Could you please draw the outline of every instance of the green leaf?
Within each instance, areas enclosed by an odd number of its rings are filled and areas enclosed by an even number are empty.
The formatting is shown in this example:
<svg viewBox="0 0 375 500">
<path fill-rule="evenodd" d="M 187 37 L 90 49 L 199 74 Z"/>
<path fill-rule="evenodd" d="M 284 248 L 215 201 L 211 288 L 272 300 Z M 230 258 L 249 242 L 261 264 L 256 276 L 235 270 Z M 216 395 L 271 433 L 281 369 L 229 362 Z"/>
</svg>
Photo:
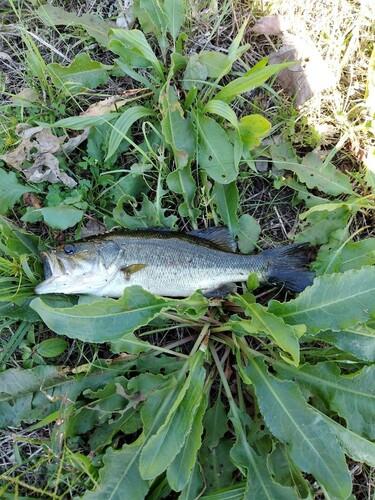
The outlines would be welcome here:
<svg viewBox="0 0 375 500">
<path fill-rule="evenodd" d="M 313 245 L 325 244 L 328 243 L 332 233 L 337 230 L 345 228 L 351 215 L 347 208 L 343 207 L 344 208 L 330 212 L 319 212 L 313 213 L 300 225 L 301 230 L 296 237 L 295 242 L 299 243 L 303 242 L 307 242 Z"/>
<path fill-rule="evenodd" d="M 133 9 L 134 13 L 138 18 L 145 33 L 153 33 L 157 36 L 158 40 L 165 36 L 169 19 L 163 9 L 162 3 L 158 0 L 139 0 L 134 3 Z"/>
<path fill-rule="evenodd" d="M 316 338 L 324 342 L 335 345 L 336 347 L 345 352 L 353 355 L 358 358 L 366 361 L 375 362 L 375 329 L 371 328 L 370 324 L 358 325 L 352 328 L 349 328 L 343 331 L 335 332 L 329 330 L 321 332 L 314 336 Z"/>
<path fill-rule="evenodd" d="M 177 37 L 184 22 L 185 16 L 185 0 L 164 0 L 164 7 L 165 13 L 168 19 L 167 25 L 167 29 L 171 35 L 174 41 L 175 41 Z"/>
<path fill-rule="evenodd" d="M 348 375 L 342 375 L 338 366 L 329 362 L 323 362 L 313 366 L 306 364 L 296 369 L 280 363 L 277 367 L 277 372 L 282 378 L 295 380 L 313 396 L 320 398 L 330 410 L 346 420 L 348 428 L 357 433 L 372 440 L 375 439 L 375 428 L 373 424 L 375 420 L 375 388 L 373 383 L 375 374 L 375 366 L 369 366 Z"/>
<path fill-rule="evenodd" d="M 291 458 L 302 471 L 312 474 L 324 489 L 329 497 L 341 499 L 345 499 L 350 495 L 352 487 L 350 475 L 346 464 L 344 455 L 331 431 L 320 414 L 306 403 L 295 383 L 288 381 L 281 381 L 270 374 L 262 361 L 255 358 L 248 358 L 248 363 L 243 373 L 246 383 L 253 383 L 260 409 L 267 425 L 272 433 L 286 445 Z"/>
<path fill-rule="evenodd" d="M 108 33 L 111 28 L 115 27 L 115 23 L 101 19 L 100 17 L 92 14 L 84 13 L 81 17 L 72 12 L 68 12 L 61 8 L 46 4 L 41 6 L 37 11 L 37 13 L 41 20 L 48 26 L 82 26 L 90 36 L 94 38 L 98 43 L 104 47 L 107 47 L 109 42 L 109 37 Z"/>
<path fill-rule="evenodd" d="M 30 303 L 30 307 L 37 312 L 49 328 L 59 334 L 89 342 L 98 343 L 119 340 L 125 335 L 133 332 L 138 328 L 147 324 L 164 310 L 173 305 L 177 302 L 155 296 L 138 286 L 133 286 L 125 289 L 123 297 L 119 299 L 100 298 L 89 304 L 80 304 L 72 307 L 58 308 L 49 306 L 47 301 L 37 298 Z"/>
<path fill-rule="evenodd" d="M 99 116 L 79 116 L 66 118 L 59 120 L 52 125 L 52 127 L 58 127 L 67 128 L 73 130 L 82 130 L 87 127 L 91 126 L 95 126 L 99 127 L 101 125 L 110 123 L 118 117 L 121 113 L 112 113 Z"/>
<path fill-rule="evenodd" d="M 215 114 L 227 120 L 236 129 L 238 129 L 239 125 L 237 117 L 235 113 L 232 109 L 226 102 L 214 99 L 207 102 L 202 111 L 206 114 L 206 113 Z"/>
<path fill-rule="evenodd" d="M 230 102 L 240 94 L 250 91 L 266 82 L 271 77 L 281 70 L 292 65 L 289 63 L 279 64 L 271 65 L 259 68 L 254 72 L 238 78 L 234 80 L 221 89 L 216 95 L 215 98 L 226 102 Z"/>
<path fill-rule="evenodd" d="M 112 40 L 116 41 L 123 45 L 126 50 L 131 50 L 134 54 L 142 57 L 151 64 L 160 78 L 164 79 L 164 68 L 162 64 L 158 59 L 147 41 L 143 32 L 139 30 L 129 30 L 113 29 L 111 32 L 111 38 L 110 49 L 112 46 Z"/>
<path fill-rule="evenodd" d="M 194 202 L 197 190 L 196 184 L 191 172 L 190 166 L 185 166 L 187 167 L 177 169 L 169 174 L 167 178 L 167 184 L 169 189 L 174 192 L 183 195 L 184 202 L 178 206 L 178 211 L 181 217 L 189 218 L 193 227 L 197 227 L 197 219 L 201 212 L 199 209 L 194 206 Z"/>
<path fill-rule="evenodd" d="M 141 474 L 144 479 L 154 479 L 160 474 L 170 465 L 182 448 L 193 424 L 195 415 L 200 405 L 204 393 L 203 388 L 205 380 L 205 370 L 203 366 L 204 356 L 203 351 L 199 350 L 191 360 L 189 375 L 182 388 L 177 399 L 170 410 L 163 424 L 156 433 L 148 440 L 143 449 L 140 462 L 140 470 Z"/>
<path fill-rule="evenodd" d="M 82 91 L 87 88 L 94 89 L 100 85 L 108 83 L 109 75 L 108 71 L 112 66 L 105 65 L 97 61 L 92 60 L 87 53 L 82 53 L 77 55 L 73 61 L 69 66 L 62 66 L 56 63 L 50 63 L 48 66 L 52 80 L 55 86 L 60 89 L 65 89 L 70 93 L 77 93 Z"/>
<path fill-rule="evenodd" d="M 307 328 L 307 334 L 313 334 L 325 330 L 340 331 L 354 326 L 359 323 L 363 323 L 375 314 L 375 303 L 374 299 L 375 285 L 375 267 L 363 267 L 360 271 L 355 270 L 340 274 L 325 275 L 315 279 L 314 284 L 308 288 L 295 299 L 285 303 L 281 303 L 277 301 L 270 301 L 269 311 L 284 319 L 287 324 L 305 324 Z"/>
<path fill-rule="evenodd" d="M 193 88 L 201 89 L 207 79 L 208 75 L 208 71 L 205 65 L 199 62 L 198 54 L 192 54 L 189 58 L 184 74 L 183 79 L 183 87 L 185 90 L 189 90 Z"/>
<path fill-rule="evenodd" d="M 258 114 L 251 114 L 253 115 L 248 115 L 241 118 L 239 126 L 239 130 L 242 141 L 249 150 L 253 149 L 261 144 L 261 140 L 269 131 L 271 127 L 271 123 L 267 119 L 262 116 Z"/>
<path fill-rule="evenodd" d="M 369 266 L 375 264 L 375 238 L 367 238 L 358 242 L 352 242 L 347 244 L 341 249 L 340 256 L 340 262 L 338 270 L 340 272 L 344 272 L 351 269 L 359 269 L 364 266 Z"/>
<path fill-rule="evenodd" d="M 221 439 L 217 446 L 212 449 L 208 449 L 207 447 L 202 447 L 200 454 L 199 464 L 201 468 L 201 472 L 203 476 L 207 494 L 208 493 L 217 491 L 231 483 L 234 471 L 236 471 L 236 468 L 232 461 L 228 459 L 233 444 L 230 439 Z"/>
<path fill-rule="evenodd" d="M 196 134 L 193 127 L 192 121 L 190 115 L 185 119 L 182 107 L 178 100 L 176 92 L 169 84 L 163 90 L 160 95 L 160 106 L 163 118 L 161 124 L 165 140 L 172 148 L 177 168 L 181 168 L 185 167 L 193 156 L 195 151 Z"/>
<path fill-rule="evenodd" d="M 244 494 L 242 498 L 249 500 L 267 499 L 268 500 L 278 499 L 283 500 L 297 500 L 298 496 L 293 488 L 283 486 L 275 482 L 271 476 L 268 470 L 265 457 L 259 456 L 249 444 L 243 424 L 237 416 L 232 415 L 231 420 L 234 426 L 236 437 L 236 442 L 232 448 L 230 454 L 232 460 L 246 477 L 247 481 L 247 486 Z"/>
<path fill-rule="evenodd" d="M 203 432 L 203 426 L 202 422 L 207 404 L 205 394 L 203 393 L 200 405 L 197 411 L 192 424 L 190 432 L 183 446 L 173 461 L 169 466 L 167 470 L 167 478 L 170 485 L 174 491 L 181 491 L 188 483 L 193 471 L 194 465 L 196 464 L 198 451 L 201 445 L 201 436 Z"/>
<path fill-rule="evenodd" d="M 69 344 L 62 338 L 50 338 L 52 339 L 47 339 L 36 345 L 35 348 L 39 355 L 46 358 L 51 358 L 56 357 L 63 353 Z"/>
<path fill-rule="evenodd" d="M 230 142 L 227 135 L 222 127 L 212 119 L 201 115 L 197 115 L 196 124 L 198 129 L 199 139 L 198 163 L 200 167 L 204 169 L 211 178 L 221 184 L 227 184 L 234 181 L 238 174 L 238 162 L 235 157 L 235 151 L 233 146 Z"/>
<path fill-rule="evenodd" d="M 198 462 L 196 462 L 191 475 L 188 483 L 185 487 L 181 492 L 179 496 L 179 500 L 196 500 L 199 496 L 203 488 L 203 481 L 200 472 L 200 468 Z"/>
<path fill-rule="evenodd" d="M 65 205 L 61 205 L 53 207 L 45 207 L 40 209 L 36 209 L 28 212 L 20 219 L 27 222 L 35 222 L 43 219 L 52 229 L 64 230 L 77 224 L 82 220 L 84 213 L 83 211 L 74 207 Z"/>
<path fill-rule="evenodd" d="M 232 64 L 230 60 L 226 54 L 219 52 L 215 51 L 203 50 L 198 55 L 198 61 L 205 66 L 209 78 L 218 78 L 226 74 L 230 71 Z"/>
<path fill-rule="evenodd" d="M 37 192 L 37 190 L 31 187 L 20 184 L 17 180 L 16 176 L 14 172 L 10 172 L 8 173 L 4 170 L 0 168 L 0 214 L 6 214 L 15 204 L 20 199 L 23 194 L 30 192 Z"/>
<path fill-rule="evenodd" d="M 228 229 L 232 235 L 236 236 L 239 231 L 239 224 L 237 216 L 237 212 L 239 201 L 238 190 L 235 182 L 225 185 L 216 181 L 212 189 L 212 199 L 223 223 Z"/>
<path fill-rule="evenodd" d="M 239 248 L 242 253 L 248 253 L 252 252 L 255 248 L 261 232 L 261 228 L 258 222 L 255 218 L 248 214 L 244 214 L 240 216 L 239 221 L 238 244 Z"/>
<path fill-rule="evenodd" d="M 93 492 L 87 491 L 82 498 L 90 500 L 108 498 L 115 500 L 122 500 L 126 498 L 134 500 L 143 500 L 149 489 L 149 484 L 140 476 L 138 464 L 139 456 L 139 451 L 142 445 L 137 443 L 130 445 L 124 445 L 120 451 L 108 448 L 103 458 L 104 466 L 100 469 L 99 476 L 99 487 Z"/>
<path fill-rule="evenodd" d="M 316 188 L 323 192 L 331 195 L 348 194 L 354 194 L 348 177 L 337 169 L 332 163 L 325 164 L 318 153 L 314 152 L 310 152 L 304 157 L 300 164 L 297 157 L 291 158 L 289 152 L 285 156 L 285 148 L 282 146 L 273 145 L 269 148 L 276 168 L 289 170 L 295 173 L 301 182 L 305 183 L 308 188 L 312 189 Z"/>
<path fill-rule="evenodd" d="M 153 115 L 152 110 L 143 106 L 134 106 L 127 109 L 121 115 L 118 119 L 114 124 L 109 140 L 108 148 L 108 152 L 106 158 L 107 161 L 111 156 L 115 154 L 120 144 L 123 140 L 128 138 L 127 134 L 131 126 L 138 120 L 147 116 Z"/>
<path fill-rule="evenodd" d="M 222 401 L 219 393 L 215 403 L 212 407 L 208 409 L 205 415 L 204 420 L 205 430 L 206 430 L 204 442 L 205 446 L 211 449 L 215 448 L 218 444 L 220 440 L 228 430 L 227 415 L 224 405 Z"/>
<path fill-rule="evenodd" d="M 287 361 L 298 366 L 300 357 L 299 347 L 299 343 L 298 339 L 305 333 L 306 329 L 305 325 L 300 325 L 293 327 L 284 323 L 282 319 L 267 311 L 265 307 L 259 304 L 254 303 L 252 304 L 247 301 L 241 296 L 236 299 L 235 302 L 245 308 L 246 314 L 252 318 L 251 321 L 241 320 L 238 326 L 243 329 L 249 334 L 255 334 L 264 333 L 283 350 L 286 354 L 281 353 L 281 356 Z"/>
</svg>

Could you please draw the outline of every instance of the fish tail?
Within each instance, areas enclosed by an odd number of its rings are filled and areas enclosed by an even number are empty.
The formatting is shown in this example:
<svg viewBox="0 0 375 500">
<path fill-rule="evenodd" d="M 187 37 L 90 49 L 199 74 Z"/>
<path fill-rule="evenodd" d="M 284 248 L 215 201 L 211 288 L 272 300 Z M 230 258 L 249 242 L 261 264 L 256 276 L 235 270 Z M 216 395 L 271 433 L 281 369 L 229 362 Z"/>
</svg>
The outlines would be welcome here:
<svg viewBox="0 0 375 500">
<path fill-rule="evenodd" d="M 281 284 L 291 291 L 297 292 L 301 292 L 307 287 L 311 285 L 315 274 L 305 269 L 308 259 L 307 251 L 310 245 L 304 243 L 302 244 L 294 244 L 264 251 L 261 255 L 267 260 L 267 270 L 265 274 L 266 281 L 271 284 Z"/>
</svg>

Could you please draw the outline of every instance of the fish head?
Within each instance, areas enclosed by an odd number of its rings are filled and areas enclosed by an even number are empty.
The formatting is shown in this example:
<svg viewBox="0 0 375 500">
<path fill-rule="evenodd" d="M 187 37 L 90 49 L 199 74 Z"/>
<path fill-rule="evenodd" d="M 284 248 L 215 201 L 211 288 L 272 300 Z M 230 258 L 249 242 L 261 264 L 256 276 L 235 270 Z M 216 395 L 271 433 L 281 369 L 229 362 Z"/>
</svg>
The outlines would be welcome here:
<svg viewBox="0 0 375 500">
<path fill-rule="evenodd" d="M 36 294 L 58 293 L 69 294 L 80 294 L 82 293 L 100 295 L 100 289 L 107 285 L 109 281 L 118 270 L 117 262 L 122 251 L 117 244 L 111 241 L 105 242 L 92 240 L 72 243 L 67 244 L 59 247 L 54 250 L 41 252 L 41 256 L 43 263 L 45 280 L 36 286 L 35 291 Z"/>
</svg>

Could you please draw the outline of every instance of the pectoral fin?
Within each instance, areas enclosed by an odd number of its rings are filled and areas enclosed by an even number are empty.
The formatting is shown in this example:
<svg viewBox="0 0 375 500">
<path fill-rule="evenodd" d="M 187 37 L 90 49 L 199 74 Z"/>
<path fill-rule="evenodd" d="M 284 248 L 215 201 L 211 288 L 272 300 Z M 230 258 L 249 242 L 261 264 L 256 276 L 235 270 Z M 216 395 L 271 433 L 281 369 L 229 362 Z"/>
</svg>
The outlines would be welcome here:
<svg viewBox="0 0 375 500">
<path fill-rule="evenodd" d="M 124 267 L 123 266 L 120 270 L 125 274 L 125 278 L 128 279 L 130 279 L 131 275 L 147 267 L 147 264 L 131 264 L 131 265 Z"/>
<path fill-rule="evenodd" d="M 235 283 L 224 283 L 218 287 L 213 289 L 208 290 L 203 293 L 205 297 L 212 298 L 224 298 L 228 295 L 232 293 L 236 293 L 237 287 Z"/>
</svg>

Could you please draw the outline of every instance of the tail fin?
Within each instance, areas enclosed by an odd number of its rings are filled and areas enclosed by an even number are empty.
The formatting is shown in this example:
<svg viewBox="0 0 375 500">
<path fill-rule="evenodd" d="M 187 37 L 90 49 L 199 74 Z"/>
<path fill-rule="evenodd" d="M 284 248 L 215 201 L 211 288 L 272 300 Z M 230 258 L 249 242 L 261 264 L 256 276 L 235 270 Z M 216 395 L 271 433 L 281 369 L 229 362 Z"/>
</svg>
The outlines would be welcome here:
<svg viewBox="0 0 375 500">
<path fill-rule="evenodd" d="M 267 282 L 271 284 L 282 284 L 288 289 L 295 292 L 302 292 L 306 287 L 311 285 L 314 277 L 314 273 L 307 271 L 304 267 L 307 262 L 307 254 L 308 244 L 295 244 L 267 250 L 262 253 L 269 263 L 266 276 Z"/>
</svg>

